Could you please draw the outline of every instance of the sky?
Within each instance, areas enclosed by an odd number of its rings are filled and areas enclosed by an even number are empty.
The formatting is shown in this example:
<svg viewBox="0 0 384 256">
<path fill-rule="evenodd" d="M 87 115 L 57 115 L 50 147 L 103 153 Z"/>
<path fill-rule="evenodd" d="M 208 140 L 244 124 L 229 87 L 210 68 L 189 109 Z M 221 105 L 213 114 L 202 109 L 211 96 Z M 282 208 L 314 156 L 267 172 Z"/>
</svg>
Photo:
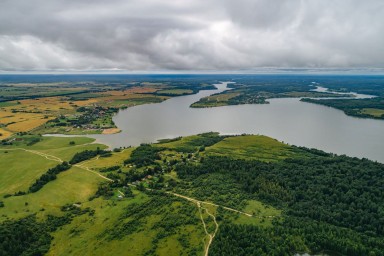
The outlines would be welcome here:
<svg viewBox="0 0 384 256">
<path fill-rule="evenodd" d="M 255 72 L 276 70 L 384 70 L 384 0 L 165 0 L 0 0 L 0 72 L 156 72 Z"/>
</svg>

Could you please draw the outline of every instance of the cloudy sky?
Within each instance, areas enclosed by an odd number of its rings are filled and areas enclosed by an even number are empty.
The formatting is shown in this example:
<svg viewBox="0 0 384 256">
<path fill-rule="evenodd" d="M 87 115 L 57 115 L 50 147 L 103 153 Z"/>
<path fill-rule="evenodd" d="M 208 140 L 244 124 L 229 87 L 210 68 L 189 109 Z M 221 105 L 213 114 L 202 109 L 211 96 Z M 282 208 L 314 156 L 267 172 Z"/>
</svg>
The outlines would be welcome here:
<svg viewBox="0 0 384 256">
<path fill-rule="evenodd" d="M 139 71 L 181 72 L 188 71 L 209 72 L 274 69 L 335 69 L 384 68 L 384 0 L 167 0 L 0 0 L 0 71 L 5 72 L 31 71 L 35 72 L 118 71 L 134 72 Z"/>
</svg>

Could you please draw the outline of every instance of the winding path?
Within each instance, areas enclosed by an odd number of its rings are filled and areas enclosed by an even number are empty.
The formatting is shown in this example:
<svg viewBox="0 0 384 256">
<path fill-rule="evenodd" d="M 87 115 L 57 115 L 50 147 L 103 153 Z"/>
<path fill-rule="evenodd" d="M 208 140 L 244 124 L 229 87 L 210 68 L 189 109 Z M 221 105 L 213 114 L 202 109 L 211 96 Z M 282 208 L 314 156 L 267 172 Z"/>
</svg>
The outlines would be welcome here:
<svg viewBox="0 0 384 256">
<path fill-rule="evenodd" d="M 216 220 L 216 217 L 208 211 L 208 209 L 201 206 L 202 202 L 198 202 L 196 203 L 199 210 L 200 218 L 203 224 L 204 230 L 205 232 L 208 236 L 209 240 L 205 247 L 205 256 L 208 256 L 210 246 L 218 230 L 219 226 Z M 215 229 L 213 233 L 214 234 L 209 233 L 207 229 L 206 224 L 203 217 L 202 213 L 202 209 L 206 211 L 206 212 L 213 220 L 215 224 Z M 205 240 L 204 243 L 205 245 Z"/>
<path fill-rule="evenodd" d="M 227 210 L 241 214 L 245 215 L 249 217 L 254 217 L 254 215 L 244 212 L 228 207 L 216 204 L 210 202 L 202 201 L 192 198 L 186 196 L 171 192 L 167 192 L 165 193 L 171 194 L 178 197 L 183 198 L 189 201 L 196 203 L 203 203 L 209 205 L 215 206 L 216 207 L 220 207 Z"/>
<path fill-rule="evenodd" d="M 2 151 L 9 151 L 20 150 L 38 155 L 44 157 L 48 160 L 56 161 L 57 162 L 62 163 L 63 161 L 61 158 L 51 155 L 38 151 L 34 150 L 30 150 L 23 148 L 14 148 L 10 149 L 0 149 Z M 93 173 L 104 179 L 109 181 L 112 182 L 113 180 L 97 172 L 92 170 L 89 167 L 83 166 L 85 163 L 84 161 L 83 163 L 74 165 L 73 166 Z M 99 158 L 95 159 L 96 160 Z"/>
<path fill-rule="evenodd" d="M 24 148 L 13 148 L 11 149 L 0 149 L 2 151 L 11 151 L 20 150 L 35 154 L 47 158 L 45 159 L 51 160 L 62 163 L 64 161 L 58 157 L 44 153 L 39 151 L 33 150 L 28 150 Z"/>
</svg>

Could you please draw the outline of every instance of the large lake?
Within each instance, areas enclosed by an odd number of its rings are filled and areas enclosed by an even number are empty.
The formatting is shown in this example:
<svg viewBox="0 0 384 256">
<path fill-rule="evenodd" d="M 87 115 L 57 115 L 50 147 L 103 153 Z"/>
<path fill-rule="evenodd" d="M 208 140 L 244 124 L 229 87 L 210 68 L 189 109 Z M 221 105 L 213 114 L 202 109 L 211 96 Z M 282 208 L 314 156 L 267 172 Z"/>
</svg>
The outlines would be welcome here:
<svg viewBox="0 0 384 256">
<path fill-rule="evenodd" d="M 155 104 L 142 105 L 122 110 L 114 117 L 114 122 L 123 131 L 119 134 L 107 135 L 92 135 L 98 141 L 113 148 L 122 146 L 137 145 L 148 142 L 154 142 L 159 139 L 190 135 L 212 131 L 216 131 L 222 134 L 263 134 L 294 145 L 303 146 L 320 149 L 330 152 L 374 160 L 384 163 L 384 121 L 349 117 L 339 110 L 324 106 L 302 102 L 296 98 L 271 99 L 270 104 L 254 105 L 243 105 L 198 109 L 188 107 L 193 103 L 206 96 L 226 90 L 226 83 L 217 85 L 218 90 L 202 91 L 194 95 L 175 97 L 161 103 Z"/>
</svg>

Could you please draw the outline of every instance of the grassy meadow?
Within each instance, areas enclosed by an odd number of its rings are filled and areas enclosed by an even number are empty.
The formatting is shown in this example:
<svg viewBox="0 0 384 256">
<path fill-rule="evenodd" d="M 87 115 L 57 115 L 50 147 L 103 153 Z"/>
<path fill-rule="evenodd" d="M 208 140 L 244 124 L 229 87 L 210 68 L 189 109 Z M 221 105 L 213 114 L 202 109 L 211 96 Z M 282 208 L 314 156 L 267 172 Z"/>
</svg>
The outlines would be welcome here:
<svg viewBox="0 0 384 256">
<path fill-rule="evenodd" d="M 29 186 L 49 168 L 53 167 L 58 163 L 55 161 L 47 161 L 44 157 L 36 156 L 35 154 L 25 151 L 17 149 L 0 149 L 0 162 L 2 163 L 0 169 L 0 198 L 7 194 L 13 194 L 19 191 L 23 191 L 27 190 Z"/>
<path fill-rule="evenodd" d="M 44 213 L 48 214 L 52 212 L 57 212 L 57 208 L 67 203 L 85 200 L 95 192 L 97 185 L 102 179 L 94 174 L 83 169 L 74 167 L 67 171 L 59 174 L 57 179 L 49 183 L 38 192 L 24 195 L 7 197 L 6 195 L 12 195 L 20 191 L 25 193 L 31 184 L 50 168 L 55 166 L 61 161 L 67 161 L 71 159 L 75 153 L 88 149 L 105 148 L 105 146 L 100 144 L 93 144 L 94 139 L 75 137 L 71 138 L 55 137 L 19 136 L 19 140 L 15 140 L 13 145 L 0 146 L 0 159 L 1 163 L 0 170 L 0 195 L 6 207 L 0 209 L 1 219 L 10 218 L 19 218 L 44 209 Z M 33 145 L 28 146 L 28 142 L 33 138 L 37 138 L 41 140 Z M 75 145 L 70 145 L 71 141 Z"/>
<path fill-rule="evenodd" d="M 360 113 L 363 114 L 379 118 L 380 116 L 381 118 L 384 114 L 384 109 L 367 108 L 365 108 L 360 110 Z"/>
<path fill-rule="evenodd" d="M 268 162 L 272 161 L 276 161 L 281 160 L 293 156 L 295 153 L 291 147 L 276 140 L 262 135 L 243 135 L 245 136 L 229 137 L 206 149 L 205 154 L 209 155 L 220 156 L 228 156 L 232 158 L 241 159 L 251 159 Z"/>
</svg>

